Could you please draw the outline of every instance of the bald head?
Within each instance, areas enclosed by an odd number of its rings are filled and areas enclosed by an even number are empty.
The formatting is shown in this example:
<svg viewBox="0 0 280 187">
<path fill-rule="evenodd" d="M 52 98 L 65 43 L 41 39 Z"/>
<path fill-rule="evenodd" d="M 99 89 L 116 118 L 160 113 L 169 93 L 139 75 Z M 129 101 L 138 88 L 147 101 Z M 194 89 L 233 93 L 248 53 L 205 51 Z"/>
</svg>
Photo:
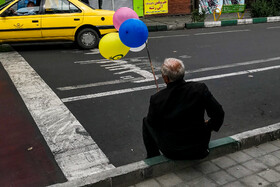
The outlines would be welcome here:
<svg viewBox="0 0 280 187">
<path fill-rule="evenodd" d="M 166 58 L 161 68 L 161 70 L 163 77 L 168 77 L 169 81 L 167 82 L 173 82 L 180 79 L 184 79 L 183 78 L 185 74 L 185 68 L 183 62 L 181 60 L 174 58 Z"/>
</svg>

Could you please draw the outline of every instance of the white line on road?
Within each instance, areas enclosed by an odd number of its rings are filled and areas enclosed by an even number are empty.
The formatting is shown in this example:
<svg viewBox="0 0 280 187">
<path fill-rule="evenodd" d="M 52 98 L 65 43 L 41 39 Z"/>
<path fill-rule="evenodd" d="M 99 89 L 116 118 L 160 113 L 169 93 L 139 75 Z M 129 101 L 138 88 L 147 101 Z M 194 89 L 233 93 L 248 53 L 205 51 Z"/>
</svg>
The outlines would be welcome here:
<svg viewBox="0 0 280 187">
<path fill-rule="evenodd" d="M 137 87 L 131 88 L 111 91 L 85 95 L 79 96 L 70 97 L 61 99 L 64 102 L 72 102 L 81 100 L 90 99 L 108 96 L 115 95 L 132 92 L 145 90 L 157 88 L 156 87 L 155 85 L 150 85 L 148 86 Z M 228 77 L 236 76 L 241 75 L 249 74 L 254 73 L 271 70 L 280 68 L 280 65 L 276 66 L 272 66 L 263 68 L 247 70 L 236 72 L 224 74 L 210 76 L 197 78 L 186 80 L 189 81 L 203 81 L 217 79 Z M 164 84 L 159 84 L 159 87 L 163 87 L 166 85 Z"/>
<path fill-rule="evenodd" d="M 79 89 L 94 87 L 99 86 L 104 86 L 108 85 L 124 83 L 137 81 L 144 80 L 144 78 L 140 77 L 139 78 L 125 79 L 109 81 L 100 82 L 87 84 L 71 86 L 60 87 L 56 88 L 61 91 L 65 91 Z"/>
<path fill-rule="evenodd" d="M 124 58 L 121 60 L 113 60 L 115 61 L 104 59 L 90 60 L 80 61 L 76 61 L 73 63 L 78 64 L 84 65 L 89 64 L 100 64 L 113 63 L 117 63 L 121 62 L 125 60 L 126 61 L 138 61 L 136 60 L 140 61 L 142 59 L 147 59 L 147 57 L 134 57 L 132 58 Z"/>
<path fill-rule="evenodd" d="M 187 37 L 191 35 L 188 34 L 184 34 L 186 35 L 175 35 L 161 36 L 157 36 L 149 37 L 149 39 L 159 39 L 164 38 L 177 37 Z"/>
<path fill-rule="evenodd" d="M 209 71 L 223 69 L 235 67 L 250 65 L 262 63 L 275 61 L 280 60 L 280 57 L 274 57 L 272 58 L 255 60 L 244 62 L 237 63 L 219 66 L 217 66 L 202 68 L 194 70 L 190 70 L 185 73 L 195 73 Z M 56 88 L 61 91 L 65 91 L 79 89 L 94 87 L 99 86 L 104 86 L 108 85 L 124 83 L 129 82 L 136 82 L 145 79 L 144 77 L 139 77 L 141 78 L 135 78 L 123 80 L 104 81 L 104 82 L 93 83 L 80 85 L 68 86 Z M 104 65 L 100 65 L 103 67 L 110 66 L 110 64 L 104 64 Z M 82 61 L 81 64 L 88 63 L 88 61 Z M 161 78 L 161 74 L 157 74 L 156 76 Z M 118 64 L 123 62 L 116 62 L 116 67 Z M 94 63 L 96 63 L 99 61 L 95 60 L 94 59 Z M 138 57 L 141 58 L 146 58 L 144 57 Z M 149 81 L 154 81 L 153 79 Z M 101 63 L 103 64 L 103 61 Z"/>
<path fill-rule="evenodd" d="M 228 33 L 243 32 L 247 32 L 252 30 L 247 29 L 243 29 L 245 30 L 237 30 L 223 31 L 215 32 L 201 33 L 193 34 L 196 35 L 204 35 L 219 34 Z M 159 39 L 163 38 L 178 37 L 187 37 L 191 35 L 188 34 L 184 34 L 186 35 L 177 35 L 161 36 L 157 36 L 149 37 L 149 39 Z"/>
<path fill-rule="evenodd" d="M 280 57 L 273 57 L 275 58 L 271 58 L 265 59 L 255 60 L 244 62 L 237 63 L 225 65 L 212 67 L 202 68 L 195 70 L 188 71 L 191 73 L 201 72 L 215 70 L 228 68 L 242 66 L 255 64 L 268 62 L 280 60 Z"/>
<path fill-rule="evenodd" d="M 248 32 L 252 30 L 246 29 L 244 30 L 235 30 L 225 31 L 213 32 L 201 33 L 193 34 L 198 36 L 199 35 L 205 35 L 220 34 L 230 33 L 243 32 Z"/>
<path fill-rule="evenodd" d="M 17 89 L 24 102 L 52 152 L 56 161 L 68 180 L 72 180 L 83 177 L 106 170 L 114 168 L 114 165 L 109 164 L 109 160 L 80 123 L 52 90 L 25 60 L 21 55 L 16 52 L 8 52 L 4 53 L 1 53 L 0 60 Z"/>
<path fill-rule="evenodd" d="M 91 94 L 79 96 L 70 97 L 62 99 L 61 100 L 66 103 L 66 102 L 70 102 L 82 100 L 95 98 L 108 96 L 121 94 L 126 93 L 128 93 L 138 91 L 147 90 L 156 88 L 156 86 L 154 85 L 151 85 L 147 86 L 137 87 L 131 88 L 118 90 L 112 91 L 104 92 L 93 94 Z M 159 87 L 163 87 L 165 85 L 163 84 L 159 84 Z"/>
<path fill-rule="evenodd" d="M 276 26 L 274 27 L 269 27 L 266 29 L 280 29 L 280 26 Z"/>
</svg>

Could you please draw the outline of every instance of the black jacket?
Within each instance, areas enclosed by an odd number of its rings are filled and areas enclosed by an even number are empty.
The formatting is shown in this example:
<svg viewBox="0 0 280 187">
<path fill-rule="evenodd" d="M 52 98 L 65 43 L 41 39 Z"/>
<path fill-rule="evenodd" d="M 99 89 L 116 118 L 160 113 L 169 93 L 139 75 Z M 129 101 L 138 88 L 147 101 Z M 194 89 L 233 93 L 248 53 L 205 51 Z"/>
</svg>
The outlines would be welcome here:
<svg viewBox="0 0 280 187">
<path fill-rule="evenodd" d="M 212 130 L 217 131 L 219 130 L 223 122 L 224 116 L 224 112 L 221 106 L 212 95 L 204 83 L 192 82 L 185 82 L 183 79 L 181 80 L 169 83 L 166 88 L 151 96 L 149 111 L 147 117 L 148 123 L 156 134 L 160 147 L 167 150 L 176 151 L 191 149 L 192 147 L 199 146 L 206 143 L 204 137 L 208 136 L 208 142 L 209 140 L 209 134 Z M 206 125 L 204 118 L 205 110 L 210 119 Z"/>
</svg>

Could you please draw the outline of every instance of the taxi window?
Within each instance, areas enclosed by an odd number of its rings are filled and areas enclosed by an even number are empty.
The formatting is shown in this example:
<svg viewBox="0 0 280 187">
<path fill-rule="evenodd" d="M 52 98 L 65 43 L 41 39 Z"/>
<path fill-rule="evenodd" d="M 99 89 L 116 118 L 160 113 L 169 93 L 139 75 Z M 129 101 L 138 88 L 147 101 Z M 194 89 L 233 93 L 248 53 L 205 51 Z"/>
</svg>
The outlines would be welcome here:
<svg viewBox="0 0 280 187">
<path fill-rule="evenodd" d="M 52 14 L 69 13 L 78 13 L 82 11 L 79 9 L 74 5 L 70 2 L 66 0 L 46 0 L 44 8 L 45 14 Z"/>
<path fill-rule="evenodd" d="M 9 16 L 22 16 L 31 15 L 35 15 L 39 13 L 39 6 L 36 6 L 36 1 L 33 1 L 21 0 L 19 1 L 9 8 Z"/>
</svg>

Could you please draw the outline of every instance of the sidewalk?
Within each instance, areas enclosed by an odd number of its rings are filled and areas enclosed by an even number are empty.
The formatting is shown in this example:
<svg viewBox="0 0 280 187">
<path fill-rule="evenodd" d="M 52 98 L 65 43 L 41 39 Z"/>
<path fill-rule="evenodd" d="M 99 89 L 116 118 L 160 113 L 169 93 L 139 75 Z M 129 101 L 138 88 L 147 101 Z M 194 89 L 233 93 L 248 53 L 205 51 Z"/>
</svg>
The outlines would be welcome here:
<svg viewBox="0 0 280 187">
<path fill-rule="evenodd" d="M 185 25 L 188 24 L 192 23 L 191 16 L 192 15 L 180 15 L 178 16 L 154 16 L 141 18 L 141 19 L 148 27 L 150 30 L 152 27 L 153 26 L 167 26 L 167 30 L 181 30 L 186 28 Z M 228 20 L 237 20 L 238 18 L 237 13 L 224 13 L 226 14 L 222 14 L 219 20 L 219 21 Z M 212 14 L 206 14 L 206 17 L 205 22 L 214 22 L 214 18 Z M 251 18 L 249 10 L 246 10 L 246 11 L 243 18 L 246 19 Z"/>
<path fill-rule="evenodd" d="M 274 22 L 278 22 L 280 21 L 280 17 L 275 17 L 255 18 L 251 18 L 250 11 L 251 10 L 246 10 L 243 19 L 238 19 L 237 13 L 226 13 L 222 14 L 219 20 L 220 21 L 214 21 L 214 18 L 212 14 L 207 14 L 204 22 L 200 22 L 192 23 L 191 19 L 191 15 L 171 16 L 158 16 L 139 18 L 147 25 L 149 32 L 160 31 L 180 30 L 187 29 L 199 28 L 212 27 L 228 26 L 239 25 L 248 24 L 261 23 Z"/>
<path fill-rule="evenodd" d="M 280 140 L 276 140 L 271 142 L 266 143 L 223 156 L 213 159 L 199 162 L 191 167 L 184 168 L 174 172 L 170 172 L 164 175 L 157 177 L 155 177 L 132 186 L 130 187 L 161 187 L 163 186 L 170 187 L 174 186 L 179 187 L 210 187 L 223 186 L 227 187 L 260 186 L 280 186 Z"/>
<path fill-rule="evenodd" d="M 147 24 L 147 26 L 148 26 L 156 24 L 161 25 L 159 24 L 173 25 L 185 23 L 190 23 L 192 22 L 191 18 L 191 14 L 187 15 L 169 16 L 150 16 L 141 18 L 141 20 Z M 229 20 L 238 19 L 237 13 L 225 13 L 221 15 L 219 21 L 225 20 Z M 214 21 L 214 19 L 213 14 L 206 14 L 206 17 L 205 22 L 210 22 Z M 249 9 L 248 11 L 247 9 L 244 14 L 243 20 L 244 19 L 251 18 Z"/>
</svg>

